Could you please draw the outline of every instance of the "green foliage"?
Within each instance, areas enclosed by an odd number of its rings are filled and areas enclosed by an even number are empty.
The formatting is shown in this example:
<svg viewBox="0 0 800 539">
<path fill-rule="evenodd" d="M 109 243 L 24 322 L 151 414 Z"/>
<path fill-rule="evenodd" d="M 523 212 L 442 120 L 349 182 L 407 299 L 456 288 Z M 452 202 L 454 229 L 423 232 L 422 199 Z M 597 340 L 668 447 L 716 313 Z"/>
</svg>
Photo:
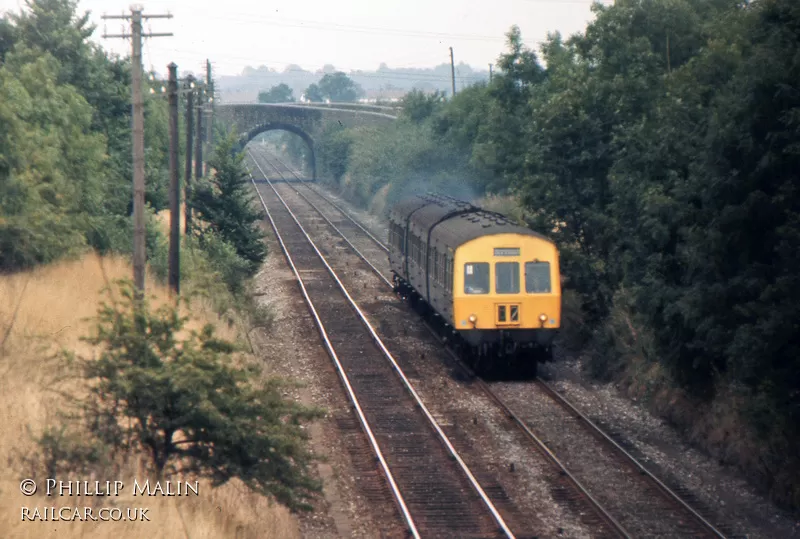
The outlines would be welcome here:
<svg viewBox="0 0 800 539">
<path fill-rule="evenodd" d="M 0 171 L 4 181 L 0 187 L 3 192 L 2 251 L 8 254 L 0 262 L 0 268 L 7 270 L 45 262 L 91 247 L 103 252 L 130 250 L 130 243 L 123 236 L 130 227 L 132 188 L 130 113 L 130 61 L 108 57 L 102 49 L 88 40 L 94 29 L 88 22 L 88 15 L 77 15 L 77 2 L 70 0 L 29 0 L 27 11 L 5 16 L 0 24 L 0 54 L 4 62 L 3 86 L 10 94 L 2 99 L 8 105 L 4 118 L 6 142 L 1 150 L 6 160 Z M 149 99 L 145 102 L 146 201 L 157 210 L 166 207 L 168 179 L 166 101 Z"/>
<path fill-rule="evenodd" d="M 708 409 L 729 408 L 760 436 L 762 455 L 738 457 L 740 463 L 760 462 L 749 471 L 770 486 L 781 501 L 800 506 L 800 406 L 797 398 L 800 370 L 797 330 L 799 295 L 800 208 L 800 91 L 800 4 L 791 0 L 761 0 L 745 5 L 731 0 L 630 0 L 593 8 L 597 16 L 585 32 L 564 40 L 555 33 L 540 47 L 546 69 L 523 44 L 518 28 L 512 28 L 492 84 L 468 87 L 443 105 L 418 92 L 407 95 L 402 118 L 383 133 L 365 129 L 331 132 L 320 142 L 326 170 L 356 202 L 376 210 L 403 193 L 433 188 L 453 192 L 460 183 L 478 194 L 512 194 L 522 202 L 529 225 L 558 242 L 565 281 L 565 333 L 577 346 L 592 335 L 593 367 L 600 377 L 639 376 L 654 389 L 672 383 Z M 736 398 L 743 406 L 713 401 Z"/>
<path fill-rule="evenodd" d="M 242 163 L 243 153 L 235 154 L 236 137 L 229 133 L 218 145 L 208 165 L 215 170 L 213 176 L 196 183 L 193 187 L 189 200 L 190 205 L 203 224 L 192 231 L 198 236 L 202 245 L 212 253 L 212 257 L 224 254 L 224 244 L 228 244 L 234 248 L 236 254 L 248 264 L 248 275 L 254 274 L 267 255 L 266 246 L 263 241 L 263 234 L 258 224 L 261 220 L 261 213 L 255 209 L 253 193 Z"/>
<path fill-rule="evenodd" d="M 336 72 L 332 74 L 325 74 L 317 85 L 319 93 L 310 98 L 309 93 L 313 88 L 307 89 L 306 94 L 309 100 L 314 101 L 320 101 L 327 99 L 333 102 L 354 102 L 359 97 L 363 95 L 363 90 L 343 72 Z M 319 96 L 322 99 L 314 99 Z"/>
<path fill-rule="evenodd" d="M 350 149 L 353 139 L 350 132 L 337 124 L 333 123 L 329 123 L 324 126 L 320 139 L 321 142 L 318 149 L 317 154 L 324 175 L 334 180 L 334 182 L 339 183 L 346 172 Z"/>
<path fill-rule="evenodd" d="M 322 102 L 325 98 L 318 84 L 312 82 L 308 87 L 304 93 L 305 97 L 308 101 L 315 102 Z"/>
<path fill-rule="evenodd" d="M 84 235 L 89 214 L 98 202 L 93 197 L 98 191 L 104 144 L 102 137 L 87 132 L 91 122 L 91 109 L 73 87 L 56 85 L 53 73 L 58 71 L 58 63 L 48 54 L 37 56 L 27 48 L 7 55 L 6 62 L 0 69 L 0 217 L 0 268 L 17 269 L 51 261 L 79 250 L 85 245 Z"/>
<path fill-rule="evenodd" d="M 432 115 L 441 106 L 444 101 L 444 95 L 438 91 L 430 94 L 417 90 L 413 90 L 404 96 L 402 103 L 402 116 L 415 123 L 421 123 Z"/>
<path fill-rule="evenodd" d="M 199 331 L 186 331 L 187 318 L 180 316 L 175 306 L 164 306 L 152 312 L 146 300 L 136 301 L 132 285 L 128 283 L 120 287 L 121 298 L 104 305 L 98 315 L 95 334 L 85 340 L 100 349 L 98 358 L 80 358 L 78 364 L 90 385 L 89 395 L 83 402 L 84 417 L 93 441 L 100 442 L 112 452 L 135 449 L 144 451 L 157 478 L 175 473 L 210 478 L 216 487 L 236 477 L 256 492 L 274 497 L 292 509 L 311 509 L 307 502 L 320 488 L 308 471 L 314 456 L 305 448 L 308 436 L 301 423 L 320 417 L 320 412 L 286 400 L 281 395 L 283 383 L 273 378 L 259 384 L 259 368 L 236 357 L 235 345 L 216 337 L 210 325 Z"/>
<path fill-rule="evenodd" d="M 258 93 L 258 103 L 278 103 L 293 102 L 295 101 L 292 89 L 284 83 L 271 87 L 269 91 L 263 91 Z"/>
</svg>

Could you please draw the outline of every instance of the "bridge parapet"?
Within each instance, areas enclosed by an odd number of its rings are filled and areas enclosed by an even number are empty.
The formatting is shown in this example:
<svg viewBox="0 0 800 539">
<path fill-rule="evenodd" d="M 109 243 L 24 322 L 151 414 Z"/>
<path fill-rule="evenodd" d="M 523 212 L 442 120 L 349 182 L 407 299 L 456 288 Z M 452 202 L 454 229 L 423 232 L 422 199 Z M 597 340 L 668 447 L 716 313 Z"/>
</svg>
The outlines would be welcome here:
<svg viewBox="0 0 800 539">
<path fill-rule="evenodd" d="M 284 104 L 289 106 L 323 108 L 361 111 L 383 113 L 393 115 L 398 115 L 402 110 L 402 105 L 398 104 L 394 106 L 392 105 L 367 104 L 361 103 L 339 103 L 335 102 L 327 103 L 305 102 L 303 103 L 290 103 Z"/>
</svg>

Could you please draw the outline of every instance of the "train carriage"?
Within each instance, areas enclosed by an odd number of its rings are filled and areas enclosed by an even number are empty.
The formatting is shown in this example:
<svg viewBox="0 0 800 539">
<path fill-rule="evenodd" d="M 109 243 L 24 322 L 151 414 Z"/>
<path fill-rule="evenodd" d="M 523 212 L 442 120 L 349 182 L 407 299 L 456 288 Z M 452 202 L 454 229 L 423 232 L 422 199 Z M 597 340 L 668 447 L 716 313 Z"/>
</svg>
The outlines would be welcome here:
<svg viewBox="0 0 800 539">
<path fill-rule="evenodd" d="M 551 241 L 530 229 L 516 225 L 504 216 L 446 196 L 429 194 L 413 196 L 398 203 L 390 211 L 389 256 L 396 292 L 409 299 L 421 311 L 439 321 L 445 330 L 456 335 L 477 371 L 488 372 L 500 367 L 535 373 L 537 363 L 550 358 L 552 342 L 561 322 L 561 296 L 558 251 Z"/>
</svg>

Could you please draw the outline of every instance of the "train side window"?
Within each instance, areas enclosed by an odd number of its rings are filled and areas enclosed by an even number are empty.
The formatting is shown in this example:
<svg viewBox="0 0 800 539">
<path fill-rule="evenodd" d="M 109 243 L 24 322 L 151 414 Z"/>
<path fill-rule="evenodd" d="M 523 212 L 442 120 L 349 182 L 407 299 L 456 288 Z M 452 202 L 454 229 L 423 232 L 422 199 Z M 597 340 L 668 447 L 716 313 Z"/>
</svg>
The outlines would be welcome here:
<svg viewBox="0 0 800 539">
<path fill-rule="evenodd" d="M 499 262 L 495 264 L 495 291 L 499 294 L 518 294 L 520 291 L 519 266 L 519 262 Z"/>
<path fill-rule="evenodd" d="M 525 268 L 526 293 L 551 293 L 550 262 L 536 262 L 526 262 Z"/>
<path fill-rule="evenodd" d="M 437 248 L 434 248 L 432 253 L 433 263 L 433 278 L 435 282 L 439 282 L 439 260 Z"/>
<path fill-rule="evenodd" d="M 454 278 L 454 262 L 453 258 L 449 258 L 449 266 L 447 279 L 448 285 L 448 290 L 451 294 L 453 292 Z"/>
<path fill-rule="evenodd" d="M 467 263 L 464 267 L 464 292 L 467 294 L 489 294 L 489 263 Z"/>
</svg>

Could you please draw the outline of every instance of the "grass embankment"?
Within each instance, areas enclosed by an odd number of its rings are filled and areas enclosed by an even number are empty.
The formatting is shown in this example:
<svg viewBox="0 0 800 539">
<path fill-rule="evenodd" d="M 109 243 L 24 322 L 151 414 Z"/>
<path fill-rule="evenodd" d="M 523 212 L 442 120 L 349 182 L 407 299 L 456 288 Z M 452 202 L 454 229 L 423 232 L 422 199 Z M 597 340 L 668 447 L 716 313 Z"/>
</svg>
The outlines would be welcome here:
<svg viewBox="0 0 800 539">
<path fill-rule="evenodd" d="M 44 428 L 56 424 L 58 411 L 66 408 L 67 400 L 55 391 L 56 387 L 79 396 L 82 384 L 57 379 L 65 366 L 57 351 L 64 348 L 89 356 L 93 350 L 79 338 L 90 333 L 93 318 L 103 298 L 100 292 L 107 282 L 129 278 L 133 272 L 127 258 L 88 255 L 76 261 L 65 261 L 24 272 L 0 277 L 0 394 L 0 459 L 8 471 L 0 477 L 0 535 L 11 538 L 74 537 L 156 538 L 299 537 L 297 522 L 286 509 L 250 491 L 239 482 L 231 482 L 219 488 L 212 488 L 209 481 L 201 480 L 199 497 L 132 497 L 130 487 L 134 479 L 145 480 L 148 474 L 132 458 L 120 477 L 78 478 L 82 480 L 123 481 L 126 487 L 119 498 L 48 498 L 39 494 L 28 498 L 20 493 L 19 485 L 22 478 L 35 477 L 41 483 L 46 476 L 43 462 L 30 462 L 38 449 L 33 437 L 41 434 Z M 150 522 L 22 522 L 21 507 L 85 506 L 110 507 L 113 503 L 119 507 L 148 507 Z M 239 327 L 221 319 L 213 298 L 194 300 L 191 307 L 192 329 L 199 329 L 203 323 L 213 323 L 220 337 L 236 341 L 241 334 Z M 155 307 L 170 300 L 167 288 L 148 275 L 146 289 Z"/>
</svg>

